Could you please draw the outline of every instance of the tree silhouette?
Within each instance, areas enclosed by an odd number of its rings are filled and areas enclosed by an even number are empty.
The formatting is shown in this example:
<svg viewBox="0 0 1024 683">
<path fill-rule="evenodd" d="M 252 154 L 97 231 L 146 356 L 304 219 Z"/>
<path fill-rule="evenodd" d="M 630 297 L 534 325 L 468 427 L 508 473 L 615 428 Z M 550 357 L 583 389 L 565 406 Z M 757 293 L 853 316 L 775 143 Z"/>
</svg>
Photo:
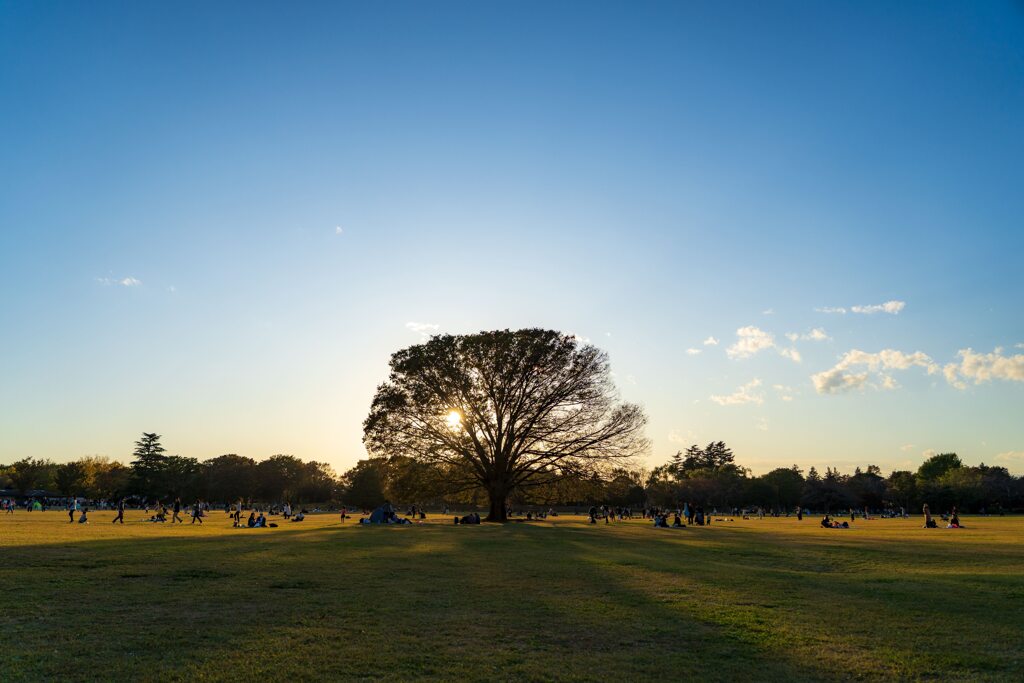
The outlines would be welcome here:
<svg viewBox="0 0 1024 683">
<path fill-rule="evenodd" d="M 484 332 L 465 336 L 439 335 L 422 344 L 398 351 L 391 358 L 389 379 L 378 388 L 364 426 L 364 442 L 372 455 L 404 455 L 426 462 L 447 465 L 452 486 L 482 486 L 490 499 L 489 521 L 505 521 L 508 497 L 515 491 L 547 480 L 560 473 L 582 476 L 610 471 L 614 463 L 643 452 L 648 445 L 642 431 L 647 420 L 639 406 L 619 402 L 611 375 L 607 354 L 571 335 L 540 329 Z"/>
<path fill-rule="evenodd" d="M 160 435 L 153 433 L 143 433 L 142 438 L 135 443 L 135 448 L 133 452 L 134 459 L 132 463 L 133 477 L 135 490 L 142 495 L 161 495 L 165 493 L 164 489 L 166 474 L 167 456 L 163 455 L 165 450 L 160 443 Z"/>
</svg>

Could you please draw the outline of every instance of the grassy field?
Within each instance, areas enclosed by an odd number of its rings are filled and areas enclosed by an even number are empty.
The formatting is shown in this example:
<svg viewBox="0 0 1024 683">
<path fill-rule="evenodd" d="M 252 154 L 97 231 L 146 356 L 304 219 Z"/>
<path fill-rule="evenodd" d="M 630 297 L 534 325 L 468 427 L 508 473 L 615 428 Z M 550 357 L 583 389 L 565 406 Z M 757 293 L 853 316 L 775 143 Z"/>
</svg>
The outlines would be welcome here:
<svg viewBox="0 0 1024 683">
<path fill-rule="evenodd" d="M 922 530 L 919 520 L 858 521 L 849 531 L 819 529 L 816 519 L 740 520 L 707 528 L 655 529 L 640 520 L 593 526 L 574 516 L 540 522 L 456 528 L 447 517 L 414 527 L 361 528 L 326 515 L 268 530 L 232 530 L 225 514 L 215 512 L 202 527 L 144 524 L 141 512 L 129 511 L 127 525 L 111 526 L 112 513 L 94 513 L 91 525 L 69 525 L 63 512 L 0 515 L 0 680 L 318 680 L 333 679 L 606 680 L 846 680 L 853 679 L 1024 680 L 1024 518 L 965 518 L 969 530 Z"/>
</svg>

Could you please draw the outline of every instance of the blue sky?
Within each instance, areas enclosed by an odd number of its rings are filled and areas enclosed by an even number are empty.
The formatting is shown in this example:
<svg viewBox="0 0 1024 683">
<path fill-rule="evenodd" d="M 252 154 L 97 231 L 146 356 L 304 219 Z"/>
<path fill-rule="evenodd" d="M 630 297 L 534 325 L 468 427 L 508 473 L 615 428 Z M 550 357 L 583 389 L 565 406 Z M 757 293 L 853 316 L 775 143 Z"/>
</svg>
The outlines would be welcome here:
<svg viewBox="0 0 1024 683">
<path fill-rule="evenodd" d="M 653 465 L 694 441 L 726 440 L 756 473 L 781 465 L 915 467 L 927 451 L 957 450 L 968 463 L 996 463 L 1024 472 L 1024 125 L 1024 9 L 1012 2 L 738 3 L 85 3 L 0 4 L 0 463 L 31 455 L 64 460 L 91 453 L 126 459 L 140 431 L 159 431 L 170 451 L 202 458 L 233 452 L 262 458 L 280 451 L 346 468 L 362 457 L 361 424 L 391 353 L 430 332 L 544 326 L 573 332 L 608 350 L 623 394 L 649 411 Z"/>
</svg>

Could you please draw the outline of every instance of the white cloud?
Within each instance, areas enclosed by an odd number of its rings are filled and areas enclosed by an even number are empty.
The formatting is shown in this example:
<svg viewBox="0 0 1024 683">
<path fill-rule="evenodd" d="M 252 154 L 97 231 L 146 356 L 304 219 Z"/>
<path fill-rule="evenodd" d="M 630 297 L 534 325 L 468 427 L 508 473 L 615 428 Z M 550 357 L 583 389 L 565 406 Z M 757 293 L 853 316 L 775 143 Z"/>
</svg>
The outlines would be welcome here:
<svg viewBox="0 0 1024 683">
<path fill-rule="evenodd" d="M 966 387 L 966 381 L 972 381 L 977 385 L 996 379 L 1011 381 L 1024 381 L 1024 354 L 1005 356 L 1002 348 L 996 347 L 993 352 L 985 354 L 975 352 L 969 348 L 958 351 L 959 363 L 949 363 L 943 368 L 943 372 L 948 382 L 954 386 L 962 389 Z"/>
<path fill-rule="evenodd" d="M 1024 349 L 1024 343 L 1017 343 L 1016 345 L 1015 343 L 1015 348 Z"/>
<path fill-rule="evenodd" d="M 738 341 L 727 349 L 727 355 L 731 358 L 748 358 L 765 349 L 773 348 L 775 344 L 773 335 L 754 326 L 748 326 L 737 329 Z"/>
<path fill-rule="evenodd" d="M 703 345 L 708 346 L 715 346 L 719 344 L 719 340 L 713 336 L 710 336 L 703 341 Z"/>
<path fill-rule="evenodd" d="M 771 387 L 780 394 L 779 399 L 785 402 L 790 402 L 794 400 L 793 394 L 796 393 L 792 387 L 780 384 L 775 384 Z"/>
<path fill-rule="evenodd" d="M 775 312 L 773 308 L 769 308 L 767 309 L 762 311 L 762 315 L 774 315 Z"/>
<path fill-rule="evenodd" d="M 591 339 L 587 337 L 571 332 L 567 334 L 578 342 L 585 345 L 591 344 Z"/>
<path fill-rule="evenodd" d="M 763 404 L 763 393 L 753 391 L 761 386 L 761 380 L 756 378 L 754 380 L 740 387 L 732 394 L 723 396 L 719 395 L 714 395 L 710 396 L 710 400 L 720 405 L 740 405 L 748 403 Z"/>
<path fill-rule="evenodd" d="M 906 444 L 902 446 L 901 445 L 900 450 L 903 452 L 908 452 L 912 450 L 915 446 L 914 444 Z"/>
<path fill-rule="evenodd" d="M 416 322 L 407 322 L 405 327 L 411 331 L 419 334 L 423 337 L 427 337 L 439 330 L 439 325 L 437 324 Z"/>
<path fill-rule="evenodd" d="M 176 286 L 172 285 L 171 285 L 166 288 L 168 292 L 173 293 L 177 292 L 176 291 Z"/>
<path fill-rule="evenodd" d="M 336 226 L 335 229 L 335 233 L 336 235 L 340 235 L 344 234 L 344 229 L 340 226 Z"/>
<path fill-rule="evenodd" d="M 895 315 L 902 311 L 906 304 L 904 301 L 895 300 L 891 300 L 881 304 L 867 305 L 858 305 L 852 306 L 850 310 L 855 313 L 866 314 L 872 314 L 880 312 Z"/>
<path fill-rule="evenodd" d="M 779 355 L 798 363 L 802 360 L 801 354 L 794 348 L 778 348 L 772 334 L 754 326 L 747 326 L 737 329 L 737 341 L 726 350 L 728 357 L 735 359 L 742 359 L 751 357 L 763 350 L 777 348 Z"/>
<path fill-rule="evenodd" d="M 929 374 L 934 374 L 940 371 L 939 366 L 928 356 L 920 351 L 909 354 L 894 349 L 886 349 L 876 353 L 869 353 L 855 349 L 847 352 L 833 368 L 816 374 L 811 377 L 818 394 L 835 394 L 860 388 L 867 385 L 871 373 L 877 373 L 879 383 L 878 388 L 893 389 L 898 386 L 893 378 L 884 371 L 889 370 L 904 370 L 914 367 L 924 367 Z M 869 372 L 856 373 L 851 369 L 864 366 Z"/>
<path fill-rule="evenodd" d="M 672 429 L 668 435 L 668 439 L 671 443 L 686 444 L 691 444 L 695 439 L 694 433 L 688 429 L 685 434 L 680 434 L 678 430 Z"/>
<path fill-rule="evenodd" d="M 933 449 L 926 449 L 921 452 L 921 456 L 925 459 L 931 458 L 938 453 Z"/>
<path fill-rule="evenodd" d="M 685 350 L 688 355 L 698 355 L 702 353 L 702 349 L 694 348 L 689 348 Z"/>
<path fill-rule="evenodd" d="M 1000 462 L 1020 463 L 1024 463 L 1024 451 L 1006 451 L 996 455 L 995 459 Z"/>
<path fill-rule="evenodd" d="M 812 328 L 809 332 L 802 334 L 794 332 L 790 332 L 785 335 L 791 342 L 802 341 L 830 341 L 831 337 L 826 332 L 823 328 Z"/>
<path fill-rule="evenodd" d="M 121 279 L 118 279 L 110 277 L 96 278 L 97 282 L 105 286 L 113 285 L 117 285 L 125 287 L 132 287 L 139 286 L 143 283 L 134 277 L 129 276 Z"/>
<path fill-rule="evenodd" d="M 789 348 L 787 349 L 780 349 L 779 352 L 782 356 L 787 358 L 799 364 L 802 360 L 802 355 L 794 348 Z"/>
<path fill-rule="evenodd" d="M 832 314 L 846 314 L 848 309 L 841 307 L 821 307 L 814 310 L 817 312 Z"/>
<path fill-rule="evenodd" d="M 768 431 L 769 425 L 767 418 L 761 417 L 757 423 L 756 428 L 761 431 Z"/>
</svg>

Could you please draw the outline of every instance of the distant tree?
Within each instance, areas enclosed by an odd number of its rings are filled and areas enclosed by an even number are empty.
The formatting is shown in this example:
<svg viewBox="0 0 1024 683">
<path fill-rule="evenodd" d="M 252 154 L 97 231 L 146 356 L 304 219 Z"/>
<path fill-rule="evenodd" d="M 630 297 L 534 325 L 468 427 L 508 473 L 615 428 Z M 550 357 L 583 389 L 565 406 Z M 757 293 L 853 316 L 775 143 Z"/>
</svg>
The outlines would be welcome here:
<svg viewBox="0 0 1024 683">
<path fill-rule="evenodd" d="M 162 492 L 172 497 L 180 497 L 187 500 L 199 497 L 201 481 L 199 481 L 200 465 L 196 458 L 173 455 L 165 458 L 163 467 L 162 480 L 163 487 Z"/>
<path fill-rule="evenodd" d="M 299 458 L 289 455 L 277 454 L 257 464 L 257 478 L 259 495 L 262 500 L 276 502 L 292 501 L 297 502 L 304 476 L 304 464 Z"/>
<path fill-rule="evenodd" d="M 868 465 L 867 470 L 862 472 L 858 467 L 853 476 L 849 477 L 846 483 L 850 496 L 858 507 L 866 506 L 872 509 L 878 509 L 882 506 L 887 492 L 885 479 L 880 474 L 880 469 L 874 465 Z"/>
<path fill-rule="evenodd" d="M 778 468 L 766 474 L 762 477 L 767 484 L 771 486 L 774 492 L 774 498 L 771 504 L 776 510 L 793 510 L 800 502 L 805 482 L 801 470 L 794 464 L 791 468 Z"/>
<path fill-rule="evenodd" d="M 644 453 L 648 444 L 642 433 L 647 420 L 639 407 L 619 402 L 611 376 L 607 354 L 569 334 L 537 329 L 486 332 L 465 336 L 439 335 L 392 355 L 389 379 L 378 388 L 364 426 L 364 442 L 371 454 L 387 456 L 401 454 L 439 465 L 463 465 L 449 473 L 460 473 L 468 479 L 448 482 L 455 486 L 479 486 L 487 492 L 490 504 L 488 521 L 505 521 L 509 495 L 522 488 L 546 483 L 552 472 L 585 477 L 611 469 L 616 462 Z"/>
<path fill-rule="evenodd" d="M 386 498 L 384 490 L 386 461 L 382 458 L 362 459 L 352 468 L 343 474 L 341 481 L 342 491 L 341 495 L 344 502 L 366 510 L 372 509 L 382 503 Z"/>
<path fill-rule="evenodd" d="M 295 495 L 296 501 L 302 503 L 322 502 L 327 503 L 336 497 L 338 490 L 337 480 L 334 470 L 326 463 L 311 461 L 303 463 L 302 474 Z"/>
<path fill-rule="evenodd" d="M 48 460 L 25 458 L 14 463 L 8 471 L 8 475 L 14 487 L 21 495 L 25 495 L 30 491 L 36 489 L 44 489 L 51 485 L 55 472 L 56 466 Z"/>
<path fill-rule="evenodd" d="M 81 462 L 73 461 L 56 466 L 54 481 L 57 490 L 65 496 L 82 495 L 87 484 L 87 473 L 86 469 Z"/>
<path fill-rule="evenodd" d="M 641 473 L 636 470 L 628 468 L 616 468 L 611 474 L 609 481 L 604 485 L 605 493 L 603 497 L 608 504 L 616 506 L 642 506 L 646 497 L 643 485 Z"/>
<path fill-rule="evenodd" d="M 210 500 L 226 503 L 242 499 L 247 500 L 256 495 L 257 473 L 257 463 L 251 458 L 233 454 L 226 454 L 204 461 L 202 465 L 205 494 Z"/>
<path fill-rule="evenodd" d="M 942 453 L 930 457 L 919 467 L 917 475 L 921 480 L 928 481 L 933 481 L 938 479 L 947 472 L 952 469 L 961 467 L 962 463 L 959 457 L 956 453 Z"/>
<path fill-rule="evenodd" d="M 915 507 L 918 500 L 918 492 L 917 479 L 911 471 L 893 471 L 886 482 L 886 499 L 907 511 Z"/>
<path fill-rule="evenodd" d="M 110 462 L 94 471 L 91 485 L 94 497 L 110 499 L 115 499 L 127 494 L 132 488 L 132 469 L 118 462 Z"/>
<path fill-rule="evenodd" d="M 133 476 L 133 484 L 136 492 L 144 496 L 158 496 L 166 494 L 166 476 L 167 458 L 164 454 L 165 450 L 160 442 L 160 435 L 153 433 L 143 433 L 142 438 L 136 442 L 133 454 L 134 459 L 131 465 Z"/>
</svg>

